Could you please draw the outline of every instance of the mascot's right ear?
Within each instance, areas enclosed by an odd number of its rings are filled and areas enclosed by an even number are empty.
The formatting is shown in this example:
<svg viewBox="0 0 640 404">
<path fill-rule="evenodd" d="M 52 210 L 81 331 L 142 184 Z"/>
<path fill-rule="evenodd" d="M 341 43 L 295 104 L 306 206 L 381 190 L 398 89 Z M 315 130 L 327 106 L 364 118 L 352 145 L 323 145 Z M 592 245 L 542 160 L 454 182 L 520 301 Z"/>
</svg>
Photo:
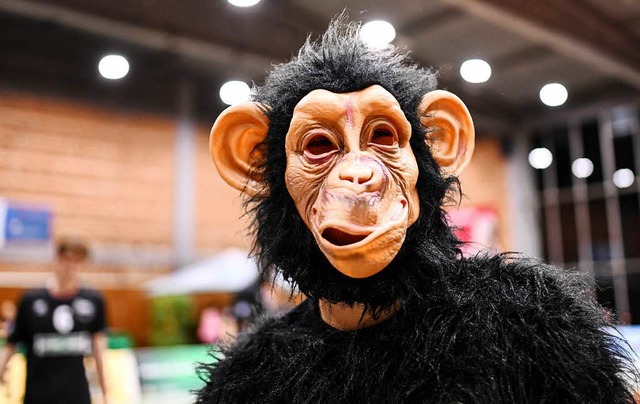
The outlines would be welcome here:
<svg viewBox="0 0 640 404">
<path fill-rule="evenodd" d="M 262 160 L 262 154 L 257 146 L 265 140 L 269 125 L 269 120 L 258 104 L 249 102 L 235 105 L 228 108 L 217 118 L 212 128 L 210 136 L 210 153 L 220 175 L 228 184 L 250 196 L 256 196 L 264 193 L 263 179 L 261 173 L 257 170 L 257 166 Z"/>
</svg>

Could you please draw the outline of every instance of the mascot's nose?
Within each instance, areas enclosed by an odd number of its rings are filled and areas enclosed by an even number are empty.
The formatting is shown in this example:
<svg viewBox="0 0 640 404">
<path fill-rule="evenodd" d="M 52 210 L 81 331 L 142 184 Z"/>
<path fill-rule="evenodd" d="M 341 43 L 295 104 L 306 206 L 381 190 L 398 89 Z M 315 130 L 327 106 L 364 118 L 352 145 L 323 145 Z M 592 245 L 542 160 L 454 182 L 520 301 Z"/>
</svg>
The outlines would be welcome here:
<svg viewBox="0 0 640 404">
<path fill-rule="evenodd" d="M 347 181 L 351 182 L 355 184 L 364 184 L 373 179 L 373 170 L 369 167 L 365 165 L 359 164 L 354 164 L 350 165 L 346 165 L 341 171 L 339 175 L 342 181 Z"/>
<path fill-rule="evenodd" d="M 336 168 L 337 174 L 334 178 L 334 186 L 337 186 L 353 188 L 360 192 L 372 192 L 380 190 L 384 182 L 384 177 L 379 164 L 373 158 L 361 156 L 359 157 L 348 157 L 338 164 Z"/>
</svg>

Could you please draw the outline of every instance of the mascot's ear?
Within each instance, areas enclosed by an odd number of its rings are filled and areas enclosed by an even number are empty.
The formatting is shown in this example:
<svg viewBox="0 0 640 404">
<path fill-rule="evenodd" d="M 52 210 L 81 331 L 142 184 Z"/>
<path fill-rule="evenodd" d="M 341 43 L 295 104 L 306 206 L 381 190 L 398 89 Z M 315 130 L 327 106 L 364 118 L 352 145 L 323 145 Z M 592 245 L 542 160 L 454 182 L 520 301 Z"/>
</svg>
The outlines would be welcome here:
<svg viewBox="0 0 640 404">
<path fill-rule="evenodd" d="M 262 154 L 257 147 L 266 137 L 269 125 L 268 118 L 256 103 L 244 103 L 228 107 L 216 120 L 210 133 L 210 153 L 221 177 L 230 185 L 250 196 L 253 196 L 264 193 L 263 180 L 261 173 L 257 171 L 257 164 L 261 162 Z"/>
<path fill-rule="evenodd" d="M 421 119 L 421 123 L 429 130 L 426 136 L 426 141 L 435 160 L 447 175 L 458 175 L 470 161 L 475 145 L 475 131 L 471 116 L 466 106 L 455 94 L 442 90 L 434 90 L 424 95 L 418 109 Z"/>
</svg>

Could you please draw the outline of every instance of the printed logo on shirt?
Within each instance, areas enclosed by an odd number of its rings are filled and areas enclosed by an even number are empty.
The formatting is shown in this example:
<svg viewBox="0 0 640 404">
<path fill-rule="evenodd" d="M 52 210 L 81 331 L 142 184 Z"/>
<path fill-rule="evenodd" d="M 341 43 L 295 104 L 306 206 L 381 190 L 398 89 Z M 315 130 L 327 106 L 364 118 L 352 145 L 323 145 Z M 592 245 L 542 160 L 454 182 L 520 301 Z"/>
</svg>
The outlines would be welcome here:
<svg viewBox="0 0 640 404">
<path fill-rule="evenodd" d="M 73 309 L 79 321 L 84 322 L 88 322 L 92 320 L 95 316 L 96 309 L 94 303 L 88 299 L 80 298 L 76 298 L 72 304 Z"/>
<path fill-rule="evenodd" d="M 53 325 L 56 330 L 61 334 L 67 334 L 71 332 L 74 326 L 73 311 L 69 305 L 60 305 L 54 309 L 53 314 Z"/>
<path fill-rule="evenodd" d="M 46 316 L 49 310 L 49 306 L 47 302 L 43 299 L 36 299 L 33 303 L 33 304 L 32 308 L 35 314 L 40 317 Z"/>
<path fill-rule="evenodd" d="M 39 333 L 34 335 L 33 344 L 33 350 L 34 354 L 41 357 L 60 356 L 79 356 L 91 354 L 92 349 L 90 333 L 86 332 L 76 332 L 63 335 L 52 333 Z"/>
</svg>

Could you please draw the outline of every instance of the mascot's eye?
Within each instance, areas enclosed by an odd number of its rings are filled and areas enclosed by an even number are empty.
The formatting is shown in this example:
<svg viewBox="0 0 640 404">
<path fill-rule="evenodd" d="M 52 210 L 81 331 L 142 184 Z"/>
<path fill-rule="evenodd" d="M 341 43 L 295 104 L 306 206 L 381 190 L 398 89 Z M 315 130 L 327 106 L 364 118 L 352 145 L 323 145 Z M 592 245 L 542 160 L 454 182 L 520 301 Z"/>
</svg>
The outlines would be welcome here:
<svg viewBox="0 0 640 404">
<path fill-rule="evenodd" d="M 394 146 L 395 142 L 395 138 L 394 134 L 392 130 L 384 127 L 376 128 L 373 132 L 371 138 L 370 143 L 377 145 L 386 146 Z"/>
<path fill-rule="evenodd" d="M 314 156 L 318 156 L 337 150 L 337 148 L 327 137 L 319 135 L 314 137 L 307 143 L 305 147 L 305 151 Z"/>
</svg>

